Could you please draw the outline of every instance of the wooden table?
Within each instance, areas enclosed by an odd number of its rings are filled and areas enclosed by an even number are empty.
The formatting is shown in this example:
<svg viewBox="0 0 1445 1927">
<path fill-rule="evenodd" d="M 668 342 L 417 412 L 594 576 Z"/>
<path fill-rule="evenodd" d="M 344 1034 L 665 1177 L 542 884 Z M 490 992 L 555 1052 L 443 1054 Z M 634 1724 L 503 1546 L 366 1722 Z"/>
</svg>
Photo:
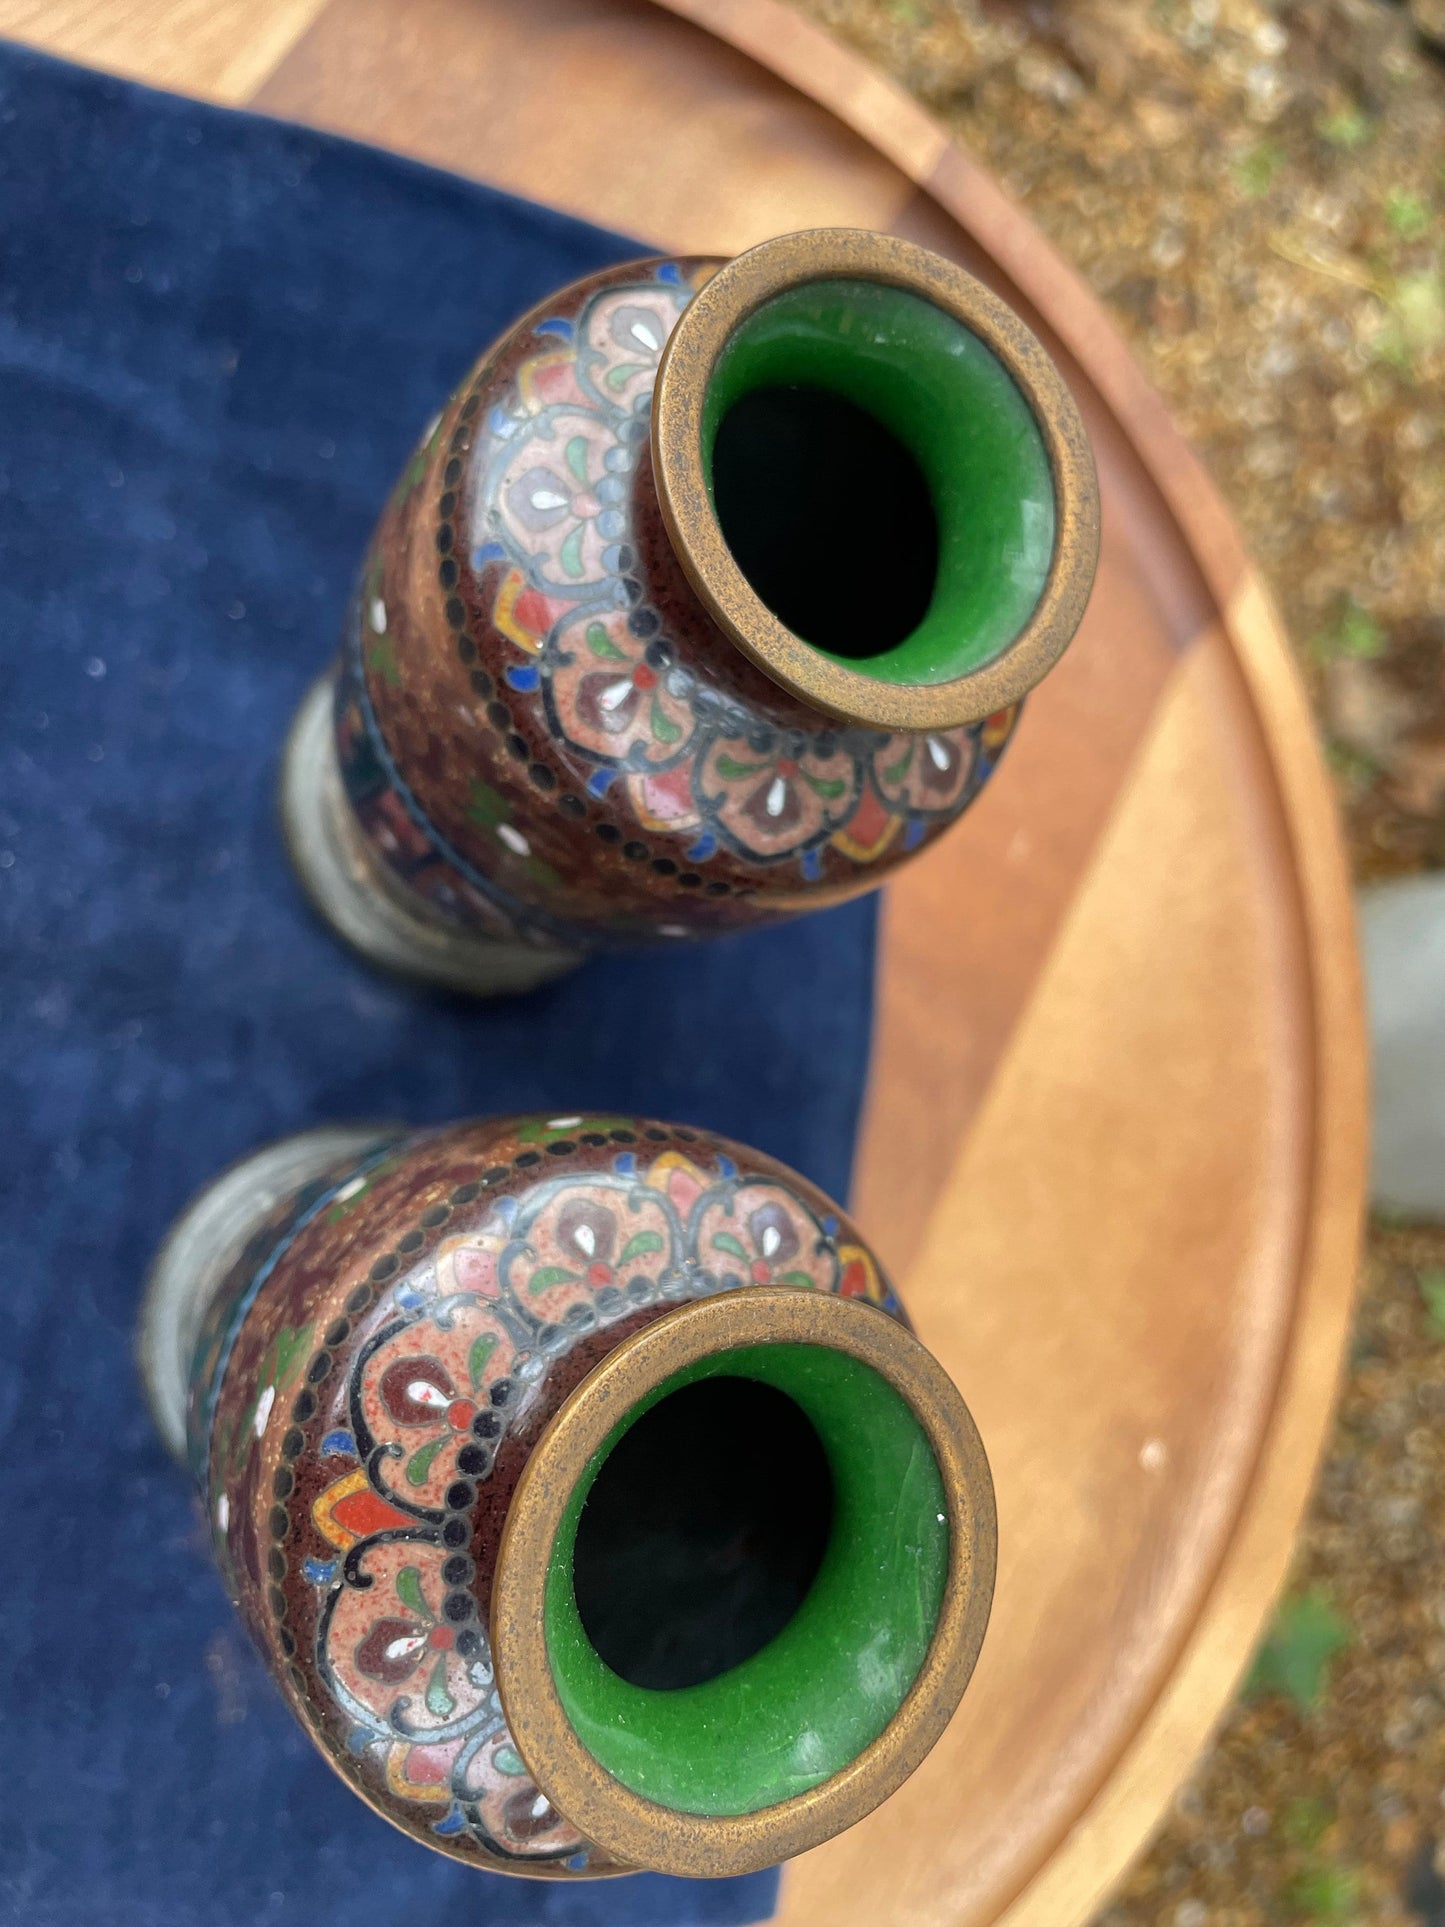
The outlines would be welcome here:
<svg viewBox="0 0 1445 1927">
<path fill-rule="evenodd" d="M 981 807 L 887 893 L 875 1057 L 854 1204 L 979 1419 L 998 1481 L 1002 1557 L 993 1623 L 966 1704 L 924 1769 L 870 1820 L 787 1869 L 780 1918 L 788 1923 L 1059 1927 L 1086 1920 L 1148 1836 L 1230 1697 L 1279 1585 L 1329 1419 L 1348 1322 L 1364 1177 L 1365 1062 L 1346 870 L 1326 782 L 1280 628 L 1229 516 L 1093 298 L 993 183 L 901 91 L 773 0 L 0 0 L 0 31 L 185 92 L 262 109 L 381 143 L 683 251 L 733 251 L 788 228 L 843 223 L 896 230 L 959 258 L 1020 308 L 1057 355 L 1094 436 L 1105 503 L 1100 579 L 1080 639 L 1030 706 L 1015 746 Z M 672 135 L 651 138 L 661 100 Z"/>
</svg>

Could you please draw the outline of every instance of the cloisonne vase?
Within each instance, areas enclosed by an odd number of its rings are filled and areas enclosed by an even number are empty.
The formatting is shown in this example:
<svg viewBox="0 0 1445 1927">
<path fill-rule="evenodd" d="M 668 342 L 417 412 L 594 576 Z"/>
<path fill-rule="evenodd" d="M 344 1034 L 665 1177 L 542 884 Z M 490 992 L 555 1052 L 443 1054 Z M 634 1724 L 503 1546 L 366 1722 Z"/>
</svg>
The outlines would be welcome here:
<svg viewBox="0 0 1445 1927">
<path fill-rule="evenodd" d="M 289 850 L 311 899 L 340 934 L 380 964 L 474 992 L 523 988 L 559 974 L 599 947 L 693 939 L 776 920 L 859 893 L 940 834 L 980 792 L 1010 736 L 1020 703 L 1073 637 L 1093 582 L 1099 505 L 1091 456 L 1077 412 L 1046 353 L 1011 310 L 955 265 L 898 239 L 854 230 L 822 230 L 772 240 L 731 261 L 656 258 L 592 274 L 531 311 L 483 356 L 447 404 L 395 488 L 367 552 L 339 661 L 302 704 L 283 759 L 282 810 Z"/>
<path fill-rule="evenodd" d="M 822 1841 L 871 1809 L 913 1770 L 940 1734 L 972 1674 L 990 1606 L 996 1541 L 992 1488 L 980 1441 L 958 1391 L 910 1331 L 900 1304 L 852 1225 L 815 1187 L 762 1155 L 687 1128 L 610 1117 L 506 1118 L 408 1134 L 397 1127 L 331 1128 L 273 1144 L 221 1177 L 183 1213 L 153 1268 L 142 1324 L 141 1366 L 162 1435 L 191 1465 L 224 1581 L 289 1703 L 330 1764 L 382 1816 L 416 1839 L 479 1868 L 563 1879 L 649 1869 L 699 1876 L 753 1871 Z"/>
</svg>

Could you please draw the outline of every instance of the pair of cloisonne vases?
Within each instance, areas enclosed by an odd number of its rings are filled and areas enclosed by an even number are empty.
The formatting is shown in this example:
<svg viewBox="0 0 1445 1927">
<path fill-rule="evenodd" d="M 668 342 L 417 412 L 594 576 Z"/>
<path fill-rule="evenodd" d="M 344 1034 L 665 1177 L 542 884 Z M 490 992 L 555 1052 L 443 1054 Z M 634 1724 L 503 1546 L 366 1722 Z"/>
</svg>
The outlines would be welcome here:
<svg viewBox="0 0 1445 1927">
<path fill-rule="evenodd" d="M 877 1805 L 928 1753 L 964 1691 L 985 1632 L 996 1555 L 992 1483 L 973 1420 L 843 1212 L 772 1159 L 692 1129 L 615 1117 L 504 1118 L 428 1131 L 340 1125 L 274 1144 L 215 1181 L 183 1214 L 154 1265 L 142 1322 L 141 1364 L 161 1432 L 192 1468 L 224 1580 L 293 1709 L 329 1761 L 377 1812 L 417 1839 L 479 1867 L 538 1876 L 747 1872 L 816 1845 Z M 426 980 L 480 992 L 526 989 L 615 944 L 684 942 L 785 917 L 856 894 L 940 834 L 977 794 L 1010 737 L 1019 703 L 1074 635 L 1092 582 L 1099 533 L 1096 482 L 1081 423 L 1049 359 L 1016 317 L 957 267 L 894 238 L 831 230 L 775 239 L 734 260 L 653 259 L 596 273 L 533 310 L 482 357 L 429 432 L 388 502 L 364 563 L 339 662 L 303 703 L 284 757 L 282 811 L 293 863 L 323 916 L 368 958 Z"/>
</svg>

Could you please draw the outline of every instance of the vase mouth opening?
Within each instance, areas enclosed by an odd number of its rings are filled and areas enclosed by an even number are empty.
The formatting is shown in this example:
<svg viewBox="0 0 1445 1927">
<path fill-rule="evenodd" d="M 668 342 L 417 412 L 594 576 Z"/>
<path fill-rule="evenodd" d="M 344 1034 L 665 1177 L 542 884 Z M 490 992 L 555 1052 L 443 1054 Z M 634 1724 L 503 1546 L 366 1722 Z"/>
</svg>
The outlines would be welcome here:
<svg viewBox="0 0 1445 1927">
<path fill-rule="evenodd" d="M 769 1369 L 770 1360 L 726 1352 L 695 1364 L 647 1394 L 618 1425 L 574 1490 L 573 1503 L 553 1551 L 560 1619 L 548 1629 L 554 1638 L 585 1642 L 602 1666 L 626 1686 L 666 1694 L 703 1686 L 750 1660 L 787 1630 L 810 1595 L 827 1554 L 836 1548 L 834 1479 L 828 1452 L 806 1410 L 784 1389 L 790 1374 Z M 580 1685 L 596 1686 L 600 1673 Z"/>
<path fill-rule="evenodd" d="M 517 1488 L 500 1546 L 492 1606 L 493 1654 L 503 1705 L 527 1769 L 559 1813 L 624 1864 L 706 1876 L 765 1867 L 830 1837 L 887 1797 L 934 1743 L 968 1682 L 986 1621 L 995 1553 L 992 1490 L 977 1433 L 947 1375 L 899 1322 L 870 1305 L 798 1288 L 756 1287 L 684 1305 L 622 1341 L 570 1397 L 539 1438 Z"/>
<path fill-rule="evenodd" d="M 1078 628 L 1092 582 L 1098 547 L 1098 486 L 1079 414 L 1045 351 L 1009 308 L 955 265 L 898 238 L 853 230 L 818 230 L 768 241 L 720 268 L 686 307 L 665 348 L 652 407 L 653 466 L 664 523 L 682 567 L 717 625 L 772 678 L 813 707 L 845 721 L 897 729 L 934 729 L 974 722 L 1014 703 L 1046 673 Z"/>
</svg>

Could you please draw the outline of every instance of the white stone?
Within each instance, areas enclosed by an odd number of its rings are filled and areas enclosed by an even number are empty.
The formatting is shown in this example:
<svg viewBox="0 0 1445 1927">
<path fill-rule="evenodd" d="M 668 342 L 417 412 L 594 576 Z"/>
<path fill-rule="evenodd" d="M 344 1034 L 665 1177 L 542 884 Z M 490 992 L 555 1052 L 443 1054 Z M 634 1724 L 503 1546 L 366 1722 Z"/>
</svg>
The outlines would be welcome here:
<svg viewBox="0 0 1445 1927">
<path fill-rule="evenodd" d="M 1433 873 L 1368 887 L 1360 895 L 1360 925 L 1373 1059 L 1374 1116 L 1372 1194 L 1375 1204 L 1395 1214 L 1445 1219 L 1445 874 Z"/>
</svg>

